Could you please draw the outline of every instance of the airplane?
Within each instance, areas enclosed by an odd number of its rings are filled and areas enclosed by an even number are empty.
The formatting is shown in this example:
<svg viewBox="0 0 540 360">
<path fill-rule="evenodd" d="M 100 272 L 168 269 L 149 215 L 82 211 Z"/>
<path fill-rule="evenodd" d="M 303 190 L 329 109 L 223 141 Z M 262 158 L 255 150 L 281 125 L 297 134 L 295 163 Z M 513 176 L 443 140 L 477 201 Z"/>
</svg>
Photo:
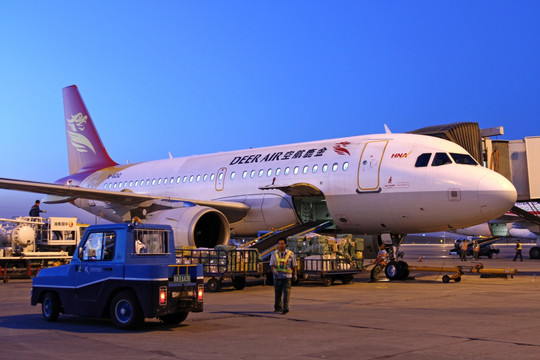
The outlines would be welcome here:
<svg viewBox="0 0 540 360">
<path fill-rule="evenodd" d="M 515 238 L 532 240 L 536 240 L 536 245 L 530 249 L 529 253 L 530 259 L 540 259 L 540 219 L 539 204 L 534 202 L 518 202 L 505 214 L 490 221 L 479 224 L 469 227 L 454 230 L 455 233 L 470 236 L 480 236 L 488 238 Z"/>
<path fill-rule="evenodd" d="M 319 220 L 331 220 L 341 232 L 357 234 L 386 234 L 398 248 L 405 234 L 450 230 L 482 223 L 502 215 L 516 202 L 517 193 L 512 183 L 498 173 L 481 166 L 459 145 L 436 137 L 405 133 L 389 133 L 349 137 L 184 157 L 121 165 L 111 159 L 100 138 L 76 85 L 63 88 L 65 122 L 70 174 L 52 183 L 0 178 L 0 188 L 47 194 L 46 203 L 71 203 L 91 213 L 113 222 L 137 221 L 172 225 L 177 247 L 184 245 L 207 247 L 228 243 L 230 237 L 249 237 L 261 230 L 276 229 L 287 225 Z"/>
</svg>

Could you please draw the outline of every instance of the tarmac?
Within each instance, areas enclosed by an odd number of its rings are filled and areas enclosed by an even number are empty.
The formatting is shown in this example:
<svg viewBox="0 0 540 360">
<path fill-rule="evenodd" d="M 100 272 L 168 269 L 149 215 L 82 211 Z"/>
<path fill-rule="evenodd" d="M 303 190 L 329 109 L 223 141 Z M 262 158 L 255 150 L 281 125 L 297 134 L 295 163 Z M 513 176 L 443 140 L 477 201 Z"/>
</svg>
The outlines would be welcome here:
<svg viewBox="0 0 540 360">
<path fill-rule="evenodd" d="M 114 328 L 110 320 L 83 318 L 61 314 L 57 322 L 51 323 L 42 320 L 40 306 L 32 307 L 30 303 L 31 279 L 13 279 L 0 285 L 0 358 L 5 359 L 248 359 L 507 359 L 538 359 L 540 351 L 540 278 L 540 260 L 529 260 L 528 247 L 524 246 L 524 261 L 513 262 L 513 246 L 497 246 L 502 252 L 493 259 L 482 258 L 479 262 L 487 268 L 516 268 L 517 276 L 482 278 L 477 274 L 465 274 L 459 283 L 441 281 L 443 273 L 412 272 L 410 280 L 369 282 L 369 270 L 357 275 L 352 284 L 337 283 L 328 288 L 317 282 L 305 282 L 293 287 L 289 313 L 285 315 L 273 313 L 273 286 L 263 286 L 263 279 L 248 279 L 248 286 L 240 291 L 225 283 L 222 291 L 215 293 L 205 292 L 205 312 L 190 314 L 185 322 L 177 326 L 167 327 L 155 319 L 147 319 L 143 327 L 136 331 L 122 331 Z M 475 262 L 461 262 L 457 256 L 448 256 L 450 246 L 436 245 L 406 245 L 401 248 L 408 264 L 418 266 L 473 266 Z"/>
</svg>

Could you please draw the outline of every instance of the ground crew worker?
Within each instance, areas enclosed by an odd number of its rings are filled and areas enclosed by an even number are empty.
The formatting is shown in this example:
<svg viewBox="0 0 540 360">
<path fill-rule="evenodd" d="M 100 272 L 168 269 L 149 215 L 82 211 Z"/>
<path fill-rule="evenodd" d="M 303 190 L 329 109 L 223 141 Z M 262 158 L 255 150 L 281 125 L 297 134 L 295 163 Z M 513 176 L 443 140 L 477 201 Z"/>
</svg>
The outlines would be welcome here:
<svg viewBox="0 0 540 360">
<path fill-rule="evenodd" d="M 461 261 L 467 261 L 466 259 L 468 248 L 468 241 L 464 239 L 461 243 Z"/>
<path fill-rule="evenodd" d="M 36 200 L 34 205 L 31 208 L 29 212 L 29 216 L 32 217 L 39 217 L 41 212 L 45 213 L 47 211 L 45 210 L 41 210 L 40 207 L 40 201 L 38 200 Z"/>
<path fill-rule="evenodd" d="M 516 260 L 518 256 L 520 257 L 520 261 L 523 261 L 522 252 L 522 245 L 518 239 L 516 245 L 515 249 L 516 251 L 513 261 L 517 261 Z"/>
<path fill-rule="evenodd" d="M 285 314 L 289 312 L 289 304 L 292 281 L 296 281 L 297 271 L 297 261 L 294 253 L 286 248 L 286 242 L 283 238 L 278 240 L 278 248 L 271 254 L 270 265 L 273 271 L 275 295 L 274 312 L 281 312 Z"/>
<path fill-rule="evenodd" d="M 480 246 L 477 240 L 474 240 L 473 245 L 473 256 L 475 260 L 478 260 L 479 256 L 480 248 Z"/>
<path fill-rule="evenodd" d="M 380 245 L 379 250 L 376 261 L 377 264 L 387 265 L 388 263 L 389 258 L 388 253 L 385 249 L 385 245 L 384 243 Z"/>
</svg>

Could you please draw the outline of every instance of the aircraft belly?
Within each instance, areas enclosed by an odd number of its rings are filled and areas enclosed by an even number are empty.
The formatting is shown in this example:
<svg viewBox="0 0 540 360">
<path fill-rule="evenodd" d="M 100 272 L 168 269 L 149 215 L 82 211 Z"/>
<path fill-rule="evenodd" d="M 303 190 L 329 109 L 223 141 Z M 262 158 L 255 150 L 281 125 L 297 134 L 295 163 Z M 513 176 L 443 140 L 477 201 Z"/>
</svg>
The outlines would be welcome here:
<svg viewBox="0 0 540 360">
<path fill-rule="evenodd" d="M 334 221 L 341 230 L 346 231 L 364 233 L 403 233 L 439 231 L 470 226 L 487 221 L 479 206 L 476 192 L 460 192 L 459 198 L 451 198 L 448 191 L 409 191 L 399 193 L 393 192 L 384 193 L 326 196 L 328 207 Z M 358 201 L 351 201 L 351 197 L 355 197 Z M 447 219 L 453 219 L 450 224 Z"/>
</svg>

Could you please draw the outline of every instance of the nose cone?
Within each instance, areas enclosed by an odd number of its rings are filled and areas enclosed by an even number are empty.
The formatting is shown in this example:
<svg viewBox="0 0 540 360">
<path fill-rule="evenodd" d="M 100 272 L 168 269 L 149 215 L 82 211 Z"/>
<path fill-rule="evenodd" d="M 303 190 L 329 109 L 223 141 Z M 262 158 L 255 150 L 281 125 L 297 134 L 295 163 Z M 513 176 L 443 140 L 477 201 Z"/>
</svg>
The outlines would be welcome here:
<svg viewBox="0 0 540 360">
<path fill-rule="evenodd" d="M 491 170 L 486 169 L 485 174 L 479 178 L 478 187 L 478 200 L 481 211 L 485 218 L 485 222 L 503 215 L 507 211 L 514 205 L 517 199 L 517 192 L 512 183 L 503 176 Z"/>
</svg>

